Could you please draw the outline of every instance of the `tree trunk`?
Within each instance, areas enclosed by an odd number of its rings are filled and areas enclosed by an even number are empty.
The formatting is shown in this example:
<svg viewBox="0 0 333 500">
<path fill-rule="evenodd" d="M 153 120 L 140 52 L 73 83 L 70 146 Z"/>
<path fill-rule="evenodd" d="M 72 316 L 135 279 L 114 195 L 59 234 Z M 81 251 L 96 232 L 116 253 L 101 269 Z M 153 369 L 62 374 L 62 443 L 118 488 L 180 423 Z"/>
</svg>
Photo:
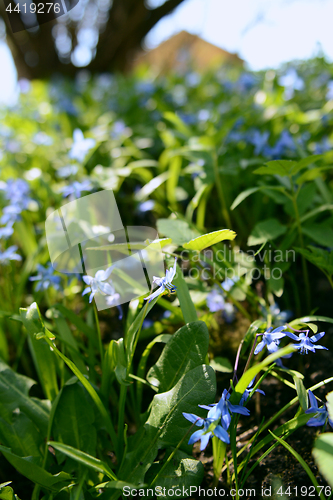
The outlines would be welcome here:
<svg viewBox="0 0 333 500">
<path fill-rule="evenodd" d="M 161 6 L 154 9 L 147 9 L 144 0 L 113 0 L 105 28 L 100 34 L 95 57 L 86 68 L 93 73 L 109 71 L 119 71 L 124 72 L 130 68 L 132 59 L 139 48 L 145 36 L 156 23 L 162 18 L 173 11 L 183 0 L 166 0 Z M 13 33 L 11 25 L 3 2 L 0 2 L 0 15 L 5 21 L 7 32 L 7 42 L 13 56 L 19 78 L 38 79 L 48 79 L 53 73 L 59 73 L 73 77 L 81 69 L 71 63 L 65 64 L 60 61 L 57 54 L 52 33 L 52 27 L 58 23 L 51 14 L 49 23 L 40 24 L 36 32 L 27 31 L 18 13 L 12 12 L 9 16 L 16 16 L 15 22 L 22 30 Z M 66 25 L 75 40 L 75 25 L 71 20 L 71 24 Z M 11 0 L 5 0 L 7 5 Z"/>
</svg>

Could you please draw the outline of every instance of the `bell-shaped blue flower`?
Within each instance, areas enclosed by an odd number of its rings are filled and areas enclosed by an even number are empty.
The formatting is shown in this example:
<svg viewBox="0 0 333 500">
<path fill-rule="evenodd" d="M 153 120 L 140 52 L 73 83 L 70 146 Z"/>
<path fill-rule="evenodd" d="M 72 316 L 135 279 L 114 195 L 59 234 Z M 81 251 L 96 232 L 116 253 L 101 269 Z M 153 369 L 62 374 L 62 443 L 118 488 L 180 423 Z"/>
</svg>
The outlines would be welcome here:
<svg viewBox="0 0 333 500">
<path fill-rule="evenodd" d="M 317 349 L 323 349 L 327 350 L 329 349 L 325 347 L 320 345 L 314 345 L 315 341 L 316 342 L 325 335 L 325 332 L 321 332 L 309 337 L 308 336 L 309 331 L 305 332 L 307 333 L 302 332 L 298 335 L 300 336 L 295 339 L 296 340 L 301 343 L 297 344 L 294 344 L 293 347 L 297 349 L 300 349 L 300 353 L 303 354 L 307 354 L 309 350 L 313 352 Z"/>
<path fill-rule="evenodd" d="M 266 346 L 269 353 L 277 352 L 278 348 L 280 339 L 287 336 L 294 340 L 298 340 L 298 337 L 292 333 L 288 332 L 283 332 L 286 328 L 286 326 L 281 326 L 274 329 L 274 331 L 272 327 L 262 334 L 262 339 L 256 347 L 254 353 L 256 355 Z"/>
<path fill-rule="evenodd" d="M 148 300 L 148 302 L 150 302 L 155 298 L 160 295 L 166 290 L 167 290 L 172 293 L 176 290 L 176 287 L 172 285 L 172 281 L 176 273 L 176 267 L 177 257 L 175 257 L 175 259 L 174 266 L 169 269 L 166 270 L 166 274 L 165 276 L 161 278 L 153 276 L 153 283 L 157 283 L 155 284 L 160 287 L 157 290 L 143 300 Z"/>
<path fill-rule="evenodd" d="M 83 281 L 89 286 L 83 291 L 82 296 L 90 292 L 91 292 L 89 298 L 89 303 L 91 303 L 96 293 L 100 292 L 105 295 L 114 296 L 115 291 L 112 285 L 106 282 L 110 275 L 112 271 L 113 267 L 112 266 L 105 270 L 100 270 L 96 272 L 95 277 L 88 276 L 88 275 L 82 277 Z"/>
<path fill-rule="evenodd" d="M 311 426 L 322 426 L 326 423 L 327 419 L 329 423 L 333 429 L 333 422 L 330 418 L 325 404 L 320 408 L 319 408 L 317 400 L 311 390 L 308 391 L 310 407 L 304 412 L 308 414 L 315 413 L 313 417 L 309 419 L 306 425 Z"/>
</svg>

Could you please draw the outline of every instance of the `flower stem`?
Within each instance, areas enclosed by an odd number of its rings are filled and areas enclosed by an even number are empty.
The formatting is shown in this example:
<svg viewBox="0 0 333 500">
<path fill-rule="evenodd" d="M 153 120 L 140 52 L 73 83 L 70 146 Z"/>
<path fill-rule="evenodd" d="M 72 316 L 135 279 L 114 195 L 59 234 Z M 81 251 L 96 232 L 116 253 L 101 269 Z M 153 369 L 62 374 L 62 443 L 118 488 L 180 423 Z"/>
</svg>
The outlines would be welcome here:
<svg viewBox="0 0 333 500">
<path fill-rule="evenodd" d="M 213 154 L 213 164 L 215 180 L 217 188 L 218 194 L 222 207 L 222 214 L 229 229 L 231 229 L 231 221 L 229 212 L 227 206 L 223 189 L 218 169 L 218 159 L 217 154 L 215 151 Z"/>
<path fill-rule="evenodd" d="M 103 373 L 104 354 L 103 346 L 102 341 L 100 327 L 97 308 L 95 301 L 93 302 L 94 308 L 94 313 L 97 331 L 98 335 L 99 349 L 101 361 L 101 367 Z"/>
<path fill-rule="evenodd" d="M 305 255 L 301 255 L 302 266 L 304 282 L 305 286 L 306 300 L 307 309 L 310 310 L 311 302 L 310 287 L 307 267 L 306 260 L 304 256 Z M 299 212 L 297 204 L 297 198 L 293 192 L 292 199 L 298 232 L 300 245 L 303 250 L 305 248 L 304 243 L 300 219 Z"/>
</svg>

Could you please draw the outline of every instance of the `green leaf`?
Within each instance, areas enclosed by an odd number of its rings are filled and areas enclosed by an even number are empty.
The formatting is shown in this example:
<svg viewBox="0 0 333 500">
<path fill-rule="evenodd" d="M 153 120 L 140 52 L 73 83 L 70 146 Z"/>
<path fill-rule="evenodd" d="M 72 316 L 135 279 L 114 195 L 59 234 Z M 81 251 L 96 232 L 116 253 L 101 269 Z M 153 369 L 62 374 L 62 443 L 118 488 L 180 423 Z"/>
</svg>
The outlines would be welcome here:
<svg viewBox="0 0 333 500">
<path fill-rule="evenodd" d="M 230 373 L 234 370 L 230 362 L 227 358 L 219 357 L 220 356 L 216 357 L 210 361 L 210 366 L 216 371 L 224 373 Z"/>
<path fill-rule="evenodd" d="M 315 440 L 314 447 L 312 451 L 313 456 L 317 466 L 320 472 L 324 477 L 329 485 L 333 488 L 333 478 L 332 474 L 333 466 L 333 433 L 326 433 L 321 435 Z"/>
<path fill-rule="evenodd" d="M 333 319 L 325 316 L 313 315 L 308 315 L 310 316 L 305 316 L 291 321 L 289 324 L 293 327 L 295 326 L 296 328 L 301 325 L 306 324 L 312 321 L 317 321 L 322 322 L 333 323 Z"/>
<path fill-rule="evenodd" d="M 117 480 L 117 478 L 113 472 L 106 463 L 88 454 L 76 449 L 72 447 L 58 442 L 50 441 L 47 445 L 51 446 L 58 451 L 79 462 L 96 471 L 104 474 L 110 478 L 110 479 Z"/>
<path fill-rule="evenodd" d="M 325 247 L 333 247 L 333 231 L 331 221 L 325 221 L 327 222 L 309 224 L 305 226 L 302 226 L 302 233 L 309 237 L 314 242 Z"/>
<path fill-rule="evenodd" d="M 165 467 L 154 484 L 154 488 L 158 487 L 167 489 L 166 491 L 175 487 L 175 485 L 182 490 L 184 488 L 188 488 L 200 485 L 203 479 L 204 473 L 204 467 L 202 463 L 194 458 L 179 450 L 177 450 L 172 459 Z M 158 471 L 163 466 L 163 462 L 158 464 L 153 464 L 146 476 L 145 480 L 148 484 L 153 480 Z M 163 498 L 171 498 L 171 496 L 166 496 Z"/>
<path fill-rule="evenodd" d="M 314 163 L 320 159 L 321 159 L 326 155 L 320 154 L 316 155 L 312 155 L 305 158 L 304 158 L 298 162 L 296 164 L 292 169 L 291 173 L 294 175 L 301 171 L 301 170 L 309 165 Z"/>
<path fill-rule="evenodd" d="M 283 194 L 285 190 L 283 187 L 277 186 L 269 186 L 263 185 L 265 186 L 259 186 L 250 188 L 245 190 L 238 195 L 235 199 L 230 208 L 232 210 L 233 210 L 244 201 L 247 197 L 256 192 L 261 191 L 271 190 L 272 191 L 279 191 Z M 261 167 L 264 168 L 266 167 Z"/>
<path fill-rule="evenodd" d="M 234 231 L 227 229 L 223 229 L 197 237 L 182 245 L 186 249 L 196 250 L 200 252 L 202 250 L 213 245 L 222 241 L 228 240 L 232 240 L 236 237 L 236 233 Z"/>
<path fill-rule="evenodd" d="M 301 254 L 310 262 L 325 272 L 326 271 L 329 275 L 333 276 L 333 253 L 323 249 L 312 246 L 309 246 L 308 249 L 298 248 L 299 247 L 294 247 L 295 250 Z"/>
<path fill-rule="evenodd" d="M 261 362 L 256 364 L 246 371 L 242 376 L 235 388 L 235 391 L 231 394 L 230 399 L 231 404 L 238 404 L 242 396 L 250 383 L 257 374 L 263 369 L 267 366 L 274 362 L 275 360 L 288 354 L 297 351 L 291 344 L 273 353 L 268 356 Z"/>
<path fill-rule="evenodd" d="M 309 467 L 302 457 L 286 442 L 282 439 L 278 437 L 269 430 L 270 434 L 282 445 L 295 457 L 302 466 L 305 471 L 308 475 L 311 481 L 318 493 L 318 495 L 322 500 L 326 500 L 324 496 L 319 488 L 319 485 L 314 475 Z"/>
<path fill-rule="evenodd" d="M 15 494 L 13 489 L 12 488 L 8 486 L 4 486 L 0 485 L 0 500 L 19 500 L 19 497 Z M 11 484 L 11 481 L 7 483 L 2 483 L 5 484 Z"/>
<path fill-rule="evenodd" d="M 78 345 L 74 336 L 72 332 L 67 323 L 66 319 L 57 312 L 58 317 L 54 318 L 57 330 L 58 336 L 67 344 L 70 357 L 83 374 L 87 374 L 87 368 L 83 358 L 80 353 Z"/>
<path fill-rule="evenodd" d="M 13 413 L 11 423 L 0 417 L 0 439 L 1 443 L 11 449 L 13 453 L 21 457 L 32 456 L 42 459 L 41 451 L 45 436 L 27 416 L 22 412 L 18 413 Z"/>
<path fill-rule="evenodd" d="M 187 222 L 182 220 L 174 219 L 159 219 L 157 222 L 158 233 L 172 239 L 172 242 L 180 246 L 192 239 L 200 235 L 198 231 L 190 228 Z"/>
<path fill-rule="evenodd" d="M 166 392 L 172 388 L 181 378 L 186 373 L 195 367 L 203 364 L 208 350 L 209 340 L 209 333 L 206 324 L 201 321 L 196 321 L 185 325 L 174 334 L 164 348 L 160 357 L 155 365 L 148 371 L 147 379 L 151 384 L 159 388 L 160 392 Z"/>
<path fill-rule="evenodd" d="M 45 405 L 39 400 L 30 398 L 28 395 L 30 389 L 36 382 L 25 376 L 16 373 L 0 359 L 0 416 L 8 422 L 12 423 L 12 412 L 18 408 L 28 416 L 38 427 L 44 434 L 46 434 L 48 423 L 49 411 Z"/>
<path fill-rule="evenodd" d="M 173 284 L 177 287 L 177 295 L 185 323 L 190 323 L 198 320 L 196 309 L 194 305 L 189 292 L 188 287 L 183 276 L 183 274 L 180 268 L 177 263 L 177 271 L 175 276 L 173 280 Z"/>
<path fill-rule="evenodd" d="M 176 129 L 177 130 L 182 134 L 187 137 L 191 137 L 192 133 L 190 129 L 181 119 L 177 114 L 171 111 L 168 111 L 163 114 L 164 118 L 174 125 Z"/>
<path fill-rule="evenodd" d="M 278 297 L 281 297 L 283 293 L 284 287 L 284 279 L 283 277 L 275 278 L 273 277 L 274 273 L 274 269 L 272 269 L 272 273 L 271 277 L 267 280 L 267 283 L 269 287 L 269 290 L 273 293 Z M 278 269 L 280 268 L 275 268 Z"/>
<path fill-rule="evenodd" d="M 276 175 L 285 176 L 289 175 L 297 164 L 297 162 L 289 160 L 274 160 L 268 162 L 263 166 L 253 171 L 253 173 L 260 175 Z"/>
<path fill-rule="evenodd" d="M 97 335 L 94 329 L 92 328 L 84 321 L 74 312 L 68 309 L 61 304 L 56 304 L 54 307 L 65 317 L 74 325 L 76 326 L 79 331 L 84 334 L 97 345 Z"/>
<path fill-rule="evenodd" d="M 330 392 L 330 393 L 326 395 L 327 403 L 327 407 L 329 415 L 329 417 L 333 422 L 333 392 Z"/>
<path fill-rule="evenodd" d="M 249 237 L 247 242 L 248 246 L 260 245 L 268 241 L 271 241 L 283 235 L 287 231 L 287 227 L 281 224 L 277 219 L 272 218 L 261 221 L 255 225 L 254 229 Z"/>
<path fill-rule="evenodd" d="M 45 395 L 47 399 L 54 400 L 58 392 L 58 387 L 56 373 L 55 359 L 49 347 L 44 340 L 39 340 L 35 338 L 35 334 L 44 331 L 44 324 L 37 303 L 35 302 L 28 307 L 28 309 L 21 308 L 20 313 L 23 323 L 29 333 L 28 340 L 30 350 L 37 373 Z"/>
<path fill-rule="evenodd" d="M 214 370 L 208 366 L 202 365 L 190 371 L 168 392 L 155 395 L 152 404 L 150 416 L 144 426 L 140 441 L 136 441 L 133 451 L 128 453 L 119 472 L 119 477 L 124 480 L 136 484 L 143 483 L 146 472 L 150 467 L 155 459 L 159 448 L 177 445 L 189 428 L 189 422 L 183 417 L 182 412 L 201 413 L 198 404 L 209 404 L 213 401 L 216 390 Z"/>
<path fill-rule="evenodd" d="M 129 370 L 134 354 L 133 349 L 134 348 L 136 335 L 146 316 L 156 303 L 158 299 L 158 297 L 147 304 L 147 301 L 144 306 L 134 320 L 127 332 L 124 341 L 127 360 L 127 366 Z"/>
<path fill-rule="evenodd" d="M 302 381 L 299 377 L 295 376 L 294 379 L 296 390 L 302 410 L 305 412 L 308 408 L 308 397 L 307 392 L 304 385 Z"/>
<path fill-rule="evenodd" d="M 66 364 L 76 376 L 85 388 L 91 397 L 99 411 L 103 419 L 107 429 L 110 435 L 113 445 L 116 446 L 117 441 L 117 437 L 114 429 L 113 424 L 108 411 L 105 407 L 99 396 L 94 388 L 91 384 L 79 370 L 74 363 L 63 354 L 48 337 L 44 338 L 53 350 Z"/>
<path fill-rule="evenodd" d="M 12 453 L 11 449 L 0 445 L 0 451 L 15 469 L 18 472 L 26 477 L 35 483 L 52 491 L 57 491 L 62 487 L 64 482 L 71 480 L 71 476 L 65 472 L 61 472 L 55 475 L 51 474 L 35 463 L 35 462 L 33 457 L 20 457 Z"/>
<path fill-rule="evenodd" d="M 92 455 L 95 454 L 96 446 L 96 430 L 93 424 L 95 419 L 94 412 L 92 407 L 83 388 L 79 383 L 64 385 L 61 390 L 61 394 L 54 414 L 52 434 L 56 440 L 71 446 Z"/>
</svg>

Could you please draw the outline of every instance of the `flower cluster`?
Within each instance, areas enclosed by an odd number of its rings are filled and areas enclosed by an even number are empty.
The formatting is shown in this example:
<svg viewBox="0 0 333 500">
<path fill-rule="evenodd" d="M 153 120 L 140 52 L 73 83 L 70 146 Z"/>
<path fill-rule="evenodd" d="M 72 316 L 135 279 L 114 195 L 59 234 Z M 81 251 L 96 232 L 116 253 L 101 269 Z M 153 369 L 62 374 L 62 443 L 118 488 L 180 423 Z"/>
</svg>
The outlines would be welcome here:
<svg viewBox="0 0 333 500">
<path fill-rule="evenodd" d="M 228 430 L 231 422 L 231 417 L 233 413 L 236 413 L 248 416 L 250 413 L 248 409 L 241 405 L 234 405 L 229 402 L 230 393 L 225 389 L 222 394 L 220 401 L 217 403 L 209 405 L 199 405 L 199 407 L 206 409 L 208 413 L 206 418 L 201 418 L 194 414 L 183 412 L 183 416 L 192 423 L 199 427 L 203 427 L 204 428 L 193 433 L 190 438 L 188 444 L 192 444 L 200 440 L 200 450 L 204 450 L 212 436 L 216 436 L 222 441 L 226 443 L 230 443 L 230 439 L 228 434 Z"/>
<path fill-rule="evenodd" d="M 207 305 L 210 311 L 213 312 L 221 311 L 224 318 L 227 323 L 231 323 L 235 318 L 235 310 L 234 305 L 230 303 L 225 301 L 226 293 L 224 292 L 229 292 L 235 284 L 240 278 L 237 276 L 233 278 L 228 278 L 220 284 L 222 288 L 215 286 L 213 288 L 207 295 Z"/>
<path fill-rule="evenodd" d="M 45 267 L 39 264 L 37 266 L 38 275 L 29 278 L 30 281 L 38 281 L 36 288 L 36 291 L 45 290 L 52 286 L 56 290 L 61 290 L 61 277 L 54 274 L 54 268 L 51 263 L 47 263 L 49 264 Z"/>
<path fill-rule="evenodd" d="M 5 191 L 5 199 L 9 201 L 8 205 L 4 207 L 0 222 L 5 227 L 0 227 L 0 237 L 5 239 L 11 236 L 13 232 L 13 226 L 16 221 L 20 220 L 22 211 L 28 208 L 28 206 L 31 200 L 29 196 L 30 190 L 28 183 L 21 179 L 11 179 L 6 182 L 0 182 L 0 190 Z"/>
<path fill-rule="evenodd" d="M 325 332 L 321 332 L 316 334 L 309 337 L 309 330 L 298 331 L 299 335 L 298 336 L 293 333 L 286 331 L 287 326 L 281 326 L 274 329 L 271 326 L 266 332 L 262 334 L 262 339 L 256 347 L 254 353 L 255 355 L 259 353 L 266 346 L 269 353 L 277 352 L 279 346 L 280 340 L 284 337 L 288 337 L 299 343 L 291 345 L 296 349 L 299 350 L 301 354 L 308 354 L 308 350 L 315 352 L 316 349 L 322 349 L 329 350 L 325 347 L 320 345 L 315 345 L 315 343 L 325 335 Z M 292 355 L 290 354 L 284 357 L 289 357 Z"/>
</svg>

